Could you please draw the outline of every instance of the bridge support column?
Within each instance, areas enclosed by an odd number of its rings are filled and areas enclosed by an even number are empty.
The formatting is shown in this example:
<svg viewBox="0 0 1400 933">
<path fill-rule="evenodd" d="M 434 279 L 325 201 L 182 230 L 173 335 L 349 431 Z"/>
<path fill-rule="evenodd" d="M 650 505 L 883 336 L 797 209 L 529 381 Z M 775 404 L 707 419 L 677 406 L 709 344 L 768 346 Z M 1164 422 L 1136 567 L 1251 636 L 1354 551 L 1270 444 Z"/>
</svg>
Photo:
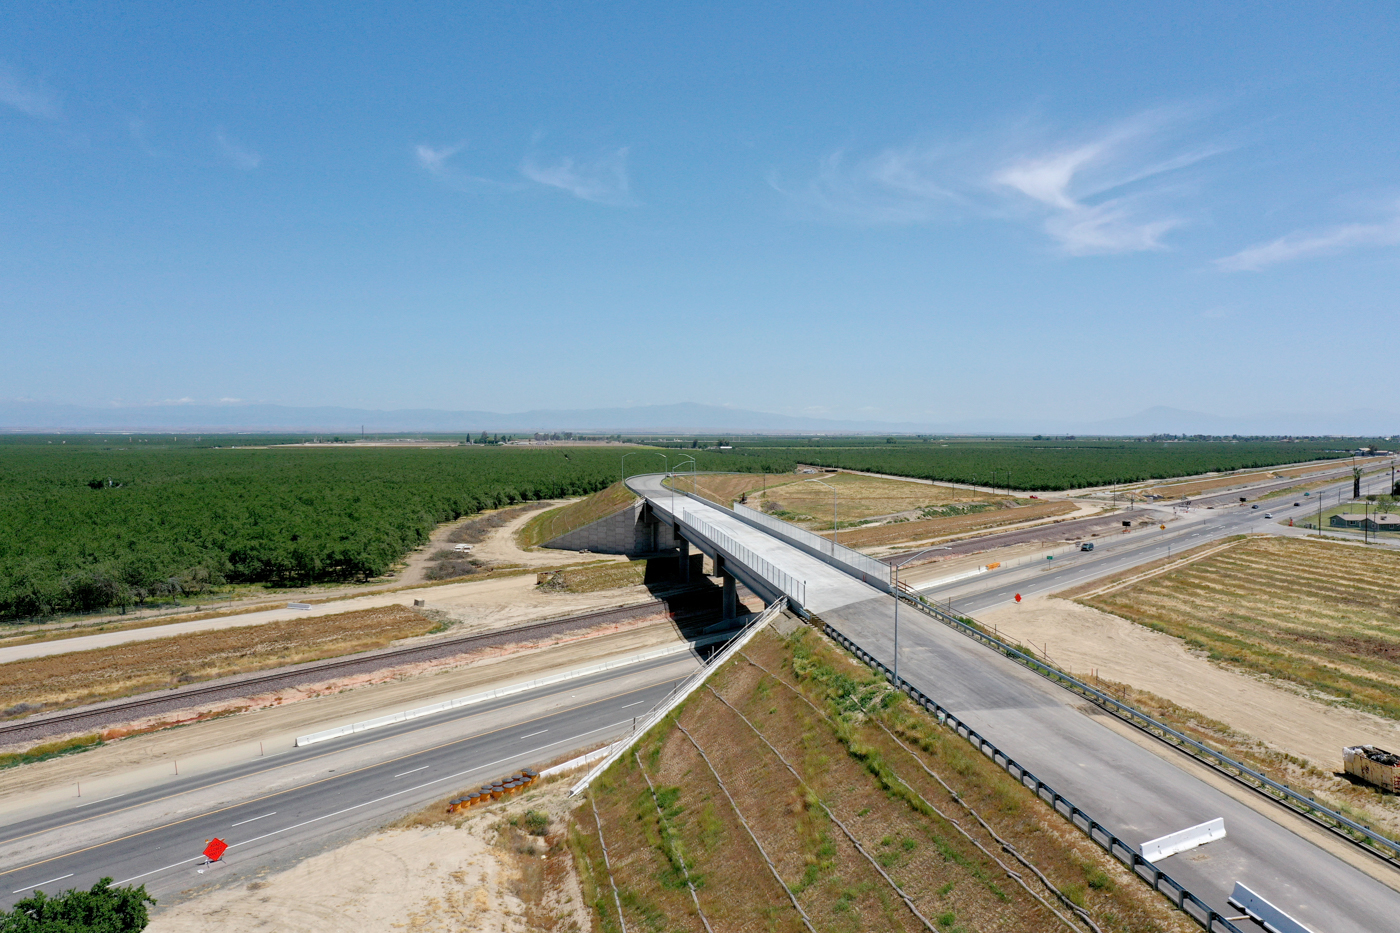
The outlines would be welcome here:
<svg viewBox="0 0 1400 933">
<path fill-rule="evenodd" d="M 689 584 L 691 581 L 691 572 L 690 547 L 689 542 L 677 533 L 676 536 L 678 543 L 679 573 L 681 582 Z"/>
<path fill-rule="evenodd" d="M 736 618 L 738 614 L 738 605 L 736 581 L 734 576 L 726 572 L 722 576 L 723 581 L 722 600 L 722 619 L 727 620 Z"/>
</svg>

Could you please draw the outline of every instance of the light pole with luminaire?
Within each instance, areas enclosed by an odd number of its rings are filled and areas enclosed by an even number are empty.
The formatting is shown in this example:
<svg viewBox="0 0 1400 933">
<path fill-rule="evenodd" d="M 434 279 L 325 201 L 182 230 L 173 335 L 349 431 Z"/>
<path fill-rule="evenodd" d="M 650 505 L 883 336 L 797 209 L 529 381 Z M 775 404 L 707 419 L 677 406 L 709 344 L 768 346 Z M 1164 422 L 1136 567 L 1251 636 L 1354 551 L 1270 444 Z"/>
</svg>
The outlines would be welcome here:
<svg viewBox="0 0 1400 933">
<path fill-rule="evenodd" d="M 836 488 L 818 479 L 813 478 L 808 480 L 808 482 L 814 482 L 827 487 L 833 491 L 833 543 L 834 547 L 838 543 L 839 527 L 839 520 L 837 512 L 837 492 Z"/>
<path fill-rule="evenodd" d="M 621 470 L 622 474 L 621 478 L 623 483 L 625 484 L 626 475 L 625 472 L 625 461 L 626 457 L 637 453 L 641 453 L 643 451 L 632 451 L 621 455 Z"/>
<path fill-rule="evenodd" d="M 899 615 L 898 611 L 900 599 L 898 581 L 898 563 L 891 564 L 893 581 L 892 591 L 894 598 L 894 652 L 893 661 L 894 683 L 896 690 L 900 689 L 898 668 L 899 662 L 898 638 L 899 634 Z"/>
<path fill-rule="evenodd" d="M 675 485 L 674 480 L 671 485 L 671 511 L 673 519 L 675 515 L 675 505 L 674 501 Z M 677 470 L 687 462 L 695 466 L 695 458 L 691 457 L 688 457 L 678 462 L 677 466 Z"/>
</svg>

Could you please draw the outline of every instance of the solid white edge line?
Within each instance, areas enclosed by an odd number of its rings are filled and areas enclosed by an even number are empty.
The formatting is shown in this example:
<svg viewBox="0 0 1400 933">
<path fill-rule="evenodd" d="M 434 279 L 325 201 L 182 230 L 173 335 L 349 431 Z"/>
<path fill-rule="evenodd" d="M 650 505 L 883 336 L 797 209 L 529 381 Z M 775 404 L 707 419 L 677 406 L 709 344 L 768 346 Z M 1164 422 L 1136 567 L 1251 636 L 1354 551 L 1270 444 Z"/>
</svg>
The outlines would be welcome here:
<svg viewBox="0 0 1400 933">
<path fill-rule="evenodd" d="M 244 824 L 250 822 L 262 819 L 272 815 L 275 815 L 277 811 L 272 811 L 272 812 L 255 817 L 243 820 L 237 823 L 231 824 L 232 827 L 236 827 Z"/>
<path fill-rule="evenodd" d="M 32 890 L 39 887 L 69 878 L 74 877 L 74 872 L 67 875 L 41 882 L 35 884 L 12 892 L 12 894 L 17 894 L 28 890 Z"/>
<path fill-rule="evenodd" d="M 366 806 L 489 767 L 522 755 L 534 754 L 564 742 L 576 740 L 596 732 L 631 724 L 630 719 L 597 728 L 523 752 L 446 776 L 408 788 L 328 814 L 231 845 L 230 849 L 245 845 Z M 173 868 L 205 857 L 201 854 L 163 867 L 145 872 L 119 882 L 115 882 L 114 886 L 124 885 L 141 878 Z M 12 893 L 20 893 L 28 887 Z M 72 874 L 63 877 L 72 877 Z"/>
</svg>

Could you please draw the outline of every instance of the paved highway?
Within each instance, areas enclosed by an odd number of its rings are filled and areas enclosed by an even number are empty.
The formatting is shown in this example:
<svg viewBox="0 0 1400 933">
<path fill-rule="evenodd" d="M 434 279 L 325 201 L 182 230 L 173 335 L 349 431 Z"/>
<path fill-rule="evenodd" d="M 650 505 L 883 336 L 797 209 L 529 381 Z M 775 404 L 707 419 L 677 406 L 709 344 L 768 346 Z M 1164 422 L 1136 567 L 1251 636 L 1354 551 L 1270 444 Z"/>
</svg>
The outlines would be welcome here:
<svg viewBox="0 0 1400 933">
<path fill-rule="evenodd" d="M 948 709 L 1132 845 L 1217 817 L 1225 818 L 1228 838 L 1164 861 L 1161 867 L 1220 912 L 1231 912 L 1226 900 L 1236 881 L 1243 882 L 1320 933 L 1367 933 L 1392 928 L 1400 910 L 1400 894 L 1111 729 L 1078 698 L 918 612 L 901 612 L 900 674 Z M 887 664 L 893 660 L 893 599 L 851 578 L 833 580 L 834 568 L 708 504 L 686 499 L 684 509 L 729 534 L 785 572 L 808 583 L 808 607 Z M 1204 516 L 1170 525 L 1171 532 L 1133 532 L 1093 556 L 1093 576 L 1154 559 L 1170 545 L 1195 544 L 1248 530 L 1264 513 L 1247 508 L 1203 510 Z M 655 477 L 632 478 L 628 483 L 665 516 L 670 496 Z M 1029 589 L 1025 579 L 1010 575 L 977 596 L 985 605 Z M 1046 589 L 1060 589 L 1089 567 L 1088 562 L 1045 574 L 1038 583 Z M 966 611 L 971 599 L 953 602 Z"/>
<path fill-rule="evenodd" d="M 121 883 L 143 884 L 158 897 L 211 881 L 231 883 L 353 837 L 396 816 L 526 767 L 541 765 L 580 748 L 595 747 L 619 737 L 699 664 L 688 655 L 645 663 L 492 702 L 291 751 L 133 793 L 19 821 L 0 828 L 0 906 L 7 907 L 39 886 L 48 892 L 89 886 L 106 875 Z M 206 840 L 216 836 L 231 844 L 223 864 L 206 868 L 200 855 Z"/>
</svg>

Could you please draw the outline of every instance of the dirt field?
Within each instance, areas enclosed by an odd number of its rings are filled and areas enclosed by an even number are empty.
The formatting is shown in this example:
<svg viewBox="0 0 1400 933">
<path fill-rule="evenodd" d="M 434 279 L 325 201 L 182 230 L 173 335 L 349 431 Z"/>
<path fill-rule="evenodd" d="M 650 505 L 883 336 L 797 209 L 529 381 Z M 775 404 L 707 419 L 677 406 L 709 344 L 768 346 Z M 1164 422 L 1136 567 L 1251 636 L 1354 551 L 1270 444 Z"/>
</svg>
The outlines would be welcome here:
<svg viewBox="0 0 1400 933">
<path fill-rule="evenodd" d="M 385 647 L 395 641 L 429 632 L 437 624 L 422 614 L 401 606 L 389 606 L 376 609 L 188 634 L 183 636 L 21 661 L 0 666 L 0 707 L 8 716 L 72 707 L 209 679 Z"/>
<path fill-rule="evenodd" d="M 965 534 L 1006 525 L 1055 517 L 1077 511 L 1079 507 L 1075 503 L 1062 500 L 1053 500 L 1020 507 L 1004 508 L 970 514 L 904 522 L 841 531 L 839 537 L 842 544 L 857 548 L 874 548 Z"/>
<path fill-rule="evenodd" d="M 1184 640 L 1186 645 L 1228 665 L 1286 681 L 1343 705 L 1400 720 L 1400 593 L 1396 583 L 1400 570 L 1400 554 L 1320 541 L 1291 538 L 1246 539 L 1205 558 L 1099 595 L 1085 598 L 1084 603 Z"/>
<path fill-rule="evenodd" d="M 1276 777 L 1361 812 L 1388 831 L 1400 830 L 1400 800 L 1355 787 L 1340 776 L 1342 746 L 1361 743 L 1400 749 L 1400 724 L 1376 715 L 1337 706 L 1293 686 L 1211 662 L 1202 651 L 1189 649 L 1182 640 L 1078 603 L 1056 598 L 1034 597 L 1025 602 L 980 614 L 978 620 L 1007 640 L 1046 654 L 1053 663 L 1092 681 L 1212 746 L 1252 762 Z"/>
<path fill-rule="evenodd" d="M 948 487 L 842 472 L 814 477 L 835 488 L 837 511 L 842 524 L 920 510 L 926 508 L 972 503 L 995 503 L 1004 498 Z M 758 508 L 768 501 L 772 508 L 792 513 L 789 520 L 813 522 L 829 529 L 833 519 L 833 490 L 805 477 L 774 489 L 771 484 L 766 494 L 750 495 L 749 505 Z"/>
<path fill-rule="evenodd" d="M 791 474 L 698 474 L 694 477 L 678 475 L 666 484 L 679 490 L 690 491 L 725 508 L 729 508 L 732 502 L 739 499 L 745 494 L 786 485 L 795 481 Z"/>
<path fill-rule="evenodd" d="M 900 892 L 938 929 L 1004 931 L 1084 929 L 1078 922 L 1062 921 L 1076 906 L 1116 931 L 1189 930 L 1192 924 L 974 750 L 888 691 L 887 686 L 814 633 L 803 629 L 789 641 L 765 632 L 683 707 L 677 718 L 696 744 L 678 728 L 660 727 L 642 741 L 637 756 L 621 761 L 592 788 L 629 929 L 703 929 L 685 879 L 694 882 L 700 910 L 717 930 L 801 930 L 785 886 L 820 930 L 924 930 Z M 573 839 L 585 894 L 604 928 L 616 927 L 616 912 L 591 807 L 575 810 Z M 1048 877 L 1047 884 L 1014 860 L 962 805 L 971 808 Z M 739 819 L 742 814 L 783 880 L 780 886 Z M 821 800 L 859 843 L 867 858 L 817 801 Z M 1029 891 L 1007 875 L 1009 867 L 1026 879 Z M 797 771 L 795 778 L 764 739 Z"/>
<path fill-rule="evenodd" d="M 1350 464 L 1350 461 L 1330 461 L 1274 471 L 1267 470 L 1235 473 L 1180 483 L 1161 484 L 1147 488 L 1146 492 L 1170 497 L 1193 496 L 1210 491 L 1277 478 L 1292 478 L 1333 469 Z M 1368 468 L 1385 461 L 1385 457 L 1359 460 L 1356 464 Z"/>
<path fill-rule="evenodd" d="M 293 868 L 235 888 L 211 891 L 166 908 L 157 907 L 148 933 L 273 930 L 283 933 L 323 933 L 329 931 L 401 930 L 416 933 L 480 931 L 581 933 L 592 928 L 566 845 L 560 845 L 568 783 L 562 780 L 509 801 L 503 801 L 460 818 L 444 819 L 439 803 L 403 828 L 389 829 L 302 862 Z M 544 835 L 533 836 L 520 829 L 527 809 L 551 817 Z"/>
</svg>

